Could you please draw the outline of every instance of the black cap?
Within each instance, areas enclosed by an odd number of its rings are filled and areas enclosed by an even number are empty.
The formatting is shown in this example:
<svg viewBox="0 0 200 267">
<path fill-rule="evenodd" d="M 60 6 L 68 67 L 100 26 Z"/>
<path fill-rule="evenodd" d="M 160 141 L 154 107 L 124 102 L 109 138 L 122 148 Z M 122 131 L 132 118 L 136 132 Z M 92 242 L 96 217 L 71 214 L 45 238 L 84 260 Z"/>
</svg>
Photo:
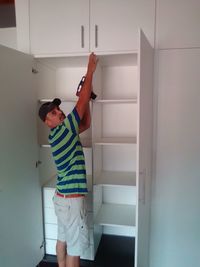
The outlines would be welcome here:
<svg viewBox="0 0 200 267">
<path fill-rule="evenodd" d="M 45 121 L 47 113 L 48 113 L 56 107 L 57 107 L 61 104 L 61 100 L 59 98 L 55 98 L 52 102 L 47 102 L 41 105 L 40 109 L 39 110 L 39 116 L 43 122 L 44 121 Z"/>
</svg>

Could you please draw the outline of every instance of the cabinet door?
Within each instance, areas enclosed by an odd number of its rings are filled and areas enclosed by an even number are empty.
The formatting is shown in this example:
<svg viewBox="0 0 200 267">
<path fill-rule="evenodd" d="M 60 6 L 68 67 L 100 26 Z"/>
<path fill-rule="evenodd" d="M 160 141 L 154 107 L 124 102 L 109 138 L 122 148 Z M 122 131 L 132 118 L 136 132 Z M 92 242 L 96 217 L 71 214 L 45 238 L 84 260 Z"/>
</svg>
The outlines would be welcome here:
<svg viewBox="0 0 200 267">
<path fill-rule="evenodd" d="M 30 33 L 31 51 L 34 55 L 51 54 L 64 54 L 80 52 L 89 52 L 89 0 L 61 0 L 57 1 L 53 0 L 30 0 Z"/>
<path fill-rule="evenodd" d="M 135 266 L 149 266 L 149 239 L 150 211 L 151 195 L 150 197 L 151 187 L 152 163 L 152 144 L 153 136 L 152 138 L 153 130 L 153 61 L 154 57 L 153 54 L 153 50 L 148 41 L 142 32 L 140 32 L 140 45 L 139 64 L 140 68 L 139 73 L 139 82 L 140 86 L 139 90 L 138 107 L 138 134 L 137 138 L 138 142 L 138 152 L 137 159 L 138 157 L 137 170 L 137 175 L 136 182 L 138 186 L 138 194 L 139 196 L 137 208 L 137 230 L 136 245 Z"/>
<path fill-rule="evenodd" d="M 153 19 L 154 11 L 154 0 L 151 0 L 147 2 L 143 0 L 134 1 L 132 0 L 91 0 L 90 3 L 90 32 L 91 30 L 90 38 L 91 38 L 90 42 L 92 51 L 121 51 L 134 50 L 138 48 L 138 28 L 142 28 L 153 41 L 154 25 Z"/>
<path fill-rule="evenodd" d="M 36 100 L 35 91 L 32 86 L 32 67 L 33 61 L 32 57 L 2 46 L 0 46 L 0 79 L 1 83 L 0 98 L 0 109 L 1 113 L 0 120 L 1 127 L 0 150 L 0 168 L 1 172 L 0 179 L 0 212 L 1 216 L 0 223 L 0 265 L 6 267 L 14 266 L 18 267 L 23 266 L 36 266 L 42 258 L 44 254 L 44 250 L 42 246 L 43 240 L 42 208 L 41 191 L 39 180 L 38 170 L 36 167 L 36 162 L 38 158 L 38 151 L 36 133 Z"/>
</svg>

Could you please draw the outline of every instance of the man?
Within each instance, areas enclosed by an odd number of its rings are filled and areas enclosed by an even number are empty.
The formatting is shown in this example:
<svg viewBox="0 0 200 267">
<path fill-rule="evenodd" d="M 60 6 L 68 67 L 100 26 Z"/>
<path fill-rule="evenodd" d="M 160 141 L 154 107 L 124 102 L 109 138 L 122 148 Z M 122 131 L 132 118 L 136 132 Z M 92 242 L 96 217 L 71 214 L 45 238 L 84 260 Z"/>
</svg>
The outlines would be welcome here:
<svg viewBox="0 0 200 267">
<path fill-rule="evenodd" d="M 57 182 L 56 191 L 54 197 L 54 205 L 58 223 L 58 235 L 57 239 L 56 250 L 59 267 L 80 267 L 80 255 L 89 245 L 89 240 L 88 230 L 86 222 L 86 213 L 84 203 L 84 197 L 87 193 L 86 174 L 84 155 L 81 143 L 80 144 L 79 134 L 90 127 L 90 116 L 89 103 L 91 95 L 93 74 L 95 71 L 98 59 L 95 54 L 90 53 L 86 76 L 80 92 L 78 93 L 79 97 L 75 107 L 67 117 L 59 107 L 61 103 L 60 99 L 56 98 L 51 102 L 44 103 L 39 110 L 39 116 L 50 129 L 49 140 L 51 147 L 53 156 L 57 169 Z"/>
</svg>

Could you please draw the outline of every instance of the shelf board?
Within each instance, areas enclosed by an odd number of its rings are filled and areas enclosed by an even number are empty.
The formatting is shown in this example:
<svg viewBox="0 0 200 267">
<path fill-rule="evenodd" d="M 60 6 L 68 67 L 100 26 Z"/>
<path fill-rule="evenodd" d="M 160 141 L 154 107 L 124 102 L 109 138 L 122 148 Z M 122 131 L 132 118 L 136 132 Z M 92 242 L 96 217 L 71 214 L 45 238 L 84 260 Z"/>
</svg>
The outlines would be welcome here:
<svg viewBox="0 0 200 267">
<path fill-rule="evenodd" d="M 60 98 L 61 102 L 72 103 L 76 103 L 77 101 L 77 99 L 67 99 L 69 100 L 65 99 L 61 99 Z M 52 102 L 54 98 L 50 99 L 39 99 L 38 102 L 41 103 Z"/>
<path fill-rule="evenodd" d="M 115 138 L 111 137 L 107 137 L 109 138 L 102 138 L 98 139 L 95 141 L 94 142 L 95 145 L 116 145 L 123 144 L 121 145 L 128 144 L 136 144 L 136 137 L 113 137 Z"/>
<path fill-rule="evenodd" d="M 137 103 L 137 98 L 130 98 L 128 99 L 101 99 L 97 100 L 99 99 L 93 101 L 93 103 L 97 103 L 108 104 L 113 103 L 113 104 L 117 103 L 121 104 L 119 103 Z M 76 103 L 78 98 L 74 99 L 61 99 L 61 102 L 68 103 Z M 50 99 L 39 99 L 38 102 L 40 103 L 44 103 L 53 101 L 54 98 Z"/>
<path fill-rule="evenodd" d="M 113 104 L 117 103 L 115 104 L 128 103 L 137 103 L 137 98 L 133 98 L 131 99 L 101 99 L 94 101 L 94 103 L 109 104 Z"/>
<path fill-rule="evenodd" d="M 99 185 L 110 186 L 136 186 L 136 173 L 134 172 L 125 172 L 107 171 L 102 171 L 100 175 L 95 179 L 95 185 Z"/>
<path fill-rule="evenodd" d="M 135 215 L 136 209 L 134 205 L 117 204 L 103 203 L 94 221 L 96 225 L 97 224 L 105 226 L 112 226 L 119 227 L 124 226 L 135 227 Z"/>
<path fill-rule="evenodd" d="M 90 139 L 84 138 L 82 139 L 80 139 L 83 147 L 87 148 L 91 148 L 92 147 L 92 143 Z M 40 144 L 39 143 L 40 147 L 44 148 L 48 148 L 52 147 L 48 144 Z"/>
</svg>

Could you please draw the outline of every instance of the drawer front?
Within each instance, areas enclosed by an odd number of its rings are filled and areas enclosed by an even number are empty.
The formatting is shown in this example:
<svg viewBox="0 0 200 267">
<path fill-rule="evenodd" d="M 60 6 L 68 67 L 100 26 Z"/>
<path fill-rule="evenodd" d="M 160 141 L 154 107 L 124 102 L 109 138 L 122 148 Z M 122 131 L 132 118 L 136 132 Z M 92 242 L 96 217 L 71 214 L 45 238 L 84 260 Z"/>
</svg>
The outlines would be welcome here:
<svg viewBox="0 0 200 267">
<path fill-rule="evenodd" d="M 57 224 L 57 218 L 55 213 L 54 208 L 44 208 L 44 222 L 47 223 L 53 224 Z"/>
<path fill-rule="evenodd" d="M 55 194 L 55 189 L 44 188 L 43 193 L 44 208 L 54 208 L 53 200 L 54 192 Z"/>
</svg>

